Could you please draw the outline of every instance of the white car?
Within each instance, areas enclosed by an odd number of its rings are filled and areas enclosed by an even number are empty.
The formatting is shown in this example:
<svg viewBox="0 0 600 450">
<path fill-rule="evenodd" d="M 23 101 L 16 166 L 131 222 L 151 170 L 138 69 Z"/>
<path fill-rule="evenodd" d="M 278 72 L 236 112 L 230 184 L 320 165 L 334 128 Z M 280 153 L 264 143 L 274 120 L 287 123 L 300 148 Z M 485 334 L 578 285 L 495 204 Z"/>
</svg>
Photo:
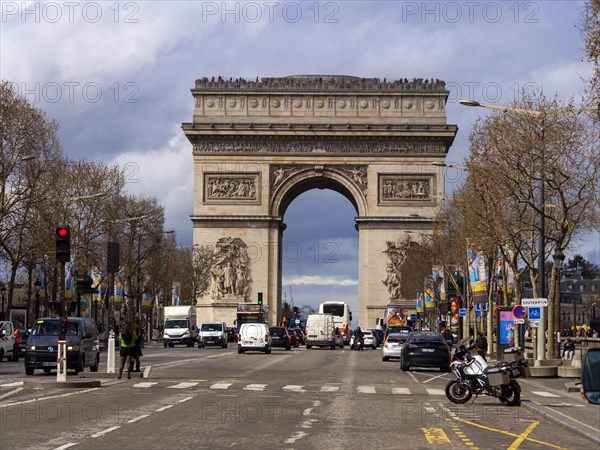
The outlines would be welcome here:
<svg viewBox="0 0 600 450">
<path fill-rule="evenodd" d="M 391 333 L 385 338 L 383 348 L 383 355 L 382 360 L 387 361 L 391 359 L 400 359 L 402 355 L 402 351 L 405 343 L 408 336 L 408 332 L 406 331 L 402 333 Z"/>
<path fill-rule="evenodd" d="M 369 330 L 362 331 L 363 335 L 363 346 L 365 347 L 369 347 L 369 346 L 373 349 L 377 349 L 377 339 L 373 333 Z M 351 339 L 350 345 L 353 350 L 354 347 L 354 336 L 352 336 Z"/>
</svg>

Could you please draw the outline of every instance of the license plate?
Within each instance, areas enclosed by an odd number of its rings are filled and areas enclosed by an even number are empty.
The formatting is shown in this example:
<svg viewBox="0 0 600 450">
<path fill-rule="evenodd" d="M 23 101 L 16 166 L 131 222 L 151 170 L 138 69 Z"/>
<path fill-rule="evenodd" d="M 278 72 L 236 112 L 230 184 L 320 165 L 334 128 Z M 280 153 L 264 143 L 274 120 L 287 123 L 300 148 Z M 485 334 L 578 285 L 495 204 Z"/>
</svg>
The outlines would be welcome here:
<svg viewBox="0 0 600 450">
<path fill-rule="evenodd" d="M 256 342 L 254 341 L 242 341 L 242 344 L 253 344 Z"/>
<path fill-rule="evenodd" d="M 57 362 L 55 361 L 53 362 L 43 362 L 42 366 L 43 365 L 45 367 L 55 367 L 57 366 Z"/>
<path fill-rule="evenodd" d="M 428 348 L 425 348 L 421 350 L 424 352 L 433 352 L 436 350 Z"/>
</svg>

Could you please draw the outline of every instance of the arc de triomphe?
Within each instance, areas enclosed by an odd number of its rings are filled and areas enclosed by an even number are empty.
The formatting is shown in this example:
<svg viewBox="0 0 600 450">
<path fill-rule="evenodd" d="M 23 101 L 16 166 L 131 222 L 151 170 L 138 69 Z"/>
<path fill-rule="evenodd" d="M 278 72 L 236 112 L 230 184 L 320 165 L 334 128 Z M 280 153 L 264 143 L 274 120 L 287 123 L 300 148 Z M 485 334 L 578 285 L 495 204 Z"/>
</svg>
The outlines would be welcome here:
<svg viewBox="0 0 600 450">
<path fill-rule="evenodd" d="M 275 324 L 281 319 L 282 235 L 285 228 L 283 217 L 287 207 L 298 195 L 312 188 L 329 188 L 342 194 L 353 204 L 357 212 L 356 223 L 359 234 L 359 326 L 374 326 L 376 318 L 385 316 L 386 308 L 392 305 L 415 309 L 414 298 L 403 298 L 399 290 L 405 245 L 432 231 L 434 217 L 444 194 L 444 170 L 431 162 L 443 162 L 457 132 L 457 126 L 447 124 L 445 109 L 448 94 L 443 81 L 418 79 L 393 81 L 345 76 L 290 76 L 279 78 L 263 78 L 255 81 L 202 78 L 195 82 L 193 122 L 181 125 L 193 146 L 194 166 L 194 203 L 192 216 L 194 245 L 214 245 L 211 289 L 197 301 L 198 320 L 234 322 L 238 302 L 256 302 L 258 293 L 262 292 L 270 324 Z"/>
</svg>

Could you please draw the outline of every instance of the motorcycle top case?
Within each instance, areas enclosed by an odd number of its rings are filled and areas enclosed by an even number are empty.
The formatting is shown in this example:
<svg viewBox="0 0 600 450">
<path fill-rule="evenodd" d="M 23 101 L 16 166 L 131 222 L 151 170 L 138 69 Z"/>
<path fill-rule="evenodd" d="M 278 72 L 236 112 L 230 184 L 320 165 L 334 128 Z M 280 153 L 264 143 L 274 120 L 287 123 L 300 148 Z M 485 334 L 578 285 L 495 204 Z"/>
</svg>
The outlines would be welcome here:
<svg viewBox="0 0 600 450">
<path fill-rule="evenodd" d="M 524 359 L 523 349 L 519 347 L 511 347 L 504 350 L 503 356 L 504 360 L 508 362 L 515 362 Z"/>
<path fill-rule="evenodd" d="M 508 373 L 504 370 L 500 368 L 494 367 L 487 367 L 485 371 L 487 376 L 489 385 L 494 386 L 506 385 L 510 383 L 510 377 Z"/>
</svg>

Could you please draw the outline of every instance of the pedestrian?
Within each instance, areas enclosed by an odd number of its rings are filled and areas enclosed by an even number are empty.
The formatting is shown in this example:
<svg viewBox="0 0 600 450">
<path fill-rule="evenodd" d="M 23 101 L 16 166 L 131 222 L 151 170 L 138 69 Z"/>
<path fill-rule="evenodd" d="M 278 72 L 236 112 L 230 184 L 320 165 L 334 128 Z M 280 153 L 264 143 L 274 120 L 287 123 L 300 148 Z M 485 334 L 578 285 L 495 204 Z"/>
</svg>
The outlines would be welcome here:
<svg viewBox="0 0 600 450">
<path fill-rule="evenodd" d="M 127 362 L 128 368 L 128 379 L 132 378 L 131 377 L 132 366 L 133 364 L 132 356 L 134 353 L 134 348 L 137 341 L 137 335 L 129 323 L 126 323 L 122 331 L 119 335 L 120 350 L 120 354 L 121 360 L 119 372 L 118 379 L 121 379 L 125 363 Z"/>
<path fill-rule="evenodd" d="M 482 332 L 478 332 L 478 337 L 476 341 L 476 353 L 480 356 L 487 362 L 486 356 L 486 352 L 488 347 L 488 343 Z"/>
<path fill-rule="evenodd" d="M 134 372 L 140 372 L 140 357 L 143 356 L 142 350 L 143 342 L 142 330 L 139 324 L 136 324 L 135 329 L 135 334 L 137 335 L 137 339 L 133 348 L 132 358 L 135 359 L 135 368 Z"/>
<path fill-rule="evenodd" d="M 572 359 L 575 348 L 575 345 L 573 341 L 571 341 L 570 337 L 567 337 L 564 342 L 563 349 L 563 359 L 569 360 Z"/>
<path fill-rule="evenodd" d="M 454 337 L 452 333 L 449 328 L 444 328 L 443 331 L 443 336 L 445 341 L 449 348 L 452 348 Z"/>
</svg>

